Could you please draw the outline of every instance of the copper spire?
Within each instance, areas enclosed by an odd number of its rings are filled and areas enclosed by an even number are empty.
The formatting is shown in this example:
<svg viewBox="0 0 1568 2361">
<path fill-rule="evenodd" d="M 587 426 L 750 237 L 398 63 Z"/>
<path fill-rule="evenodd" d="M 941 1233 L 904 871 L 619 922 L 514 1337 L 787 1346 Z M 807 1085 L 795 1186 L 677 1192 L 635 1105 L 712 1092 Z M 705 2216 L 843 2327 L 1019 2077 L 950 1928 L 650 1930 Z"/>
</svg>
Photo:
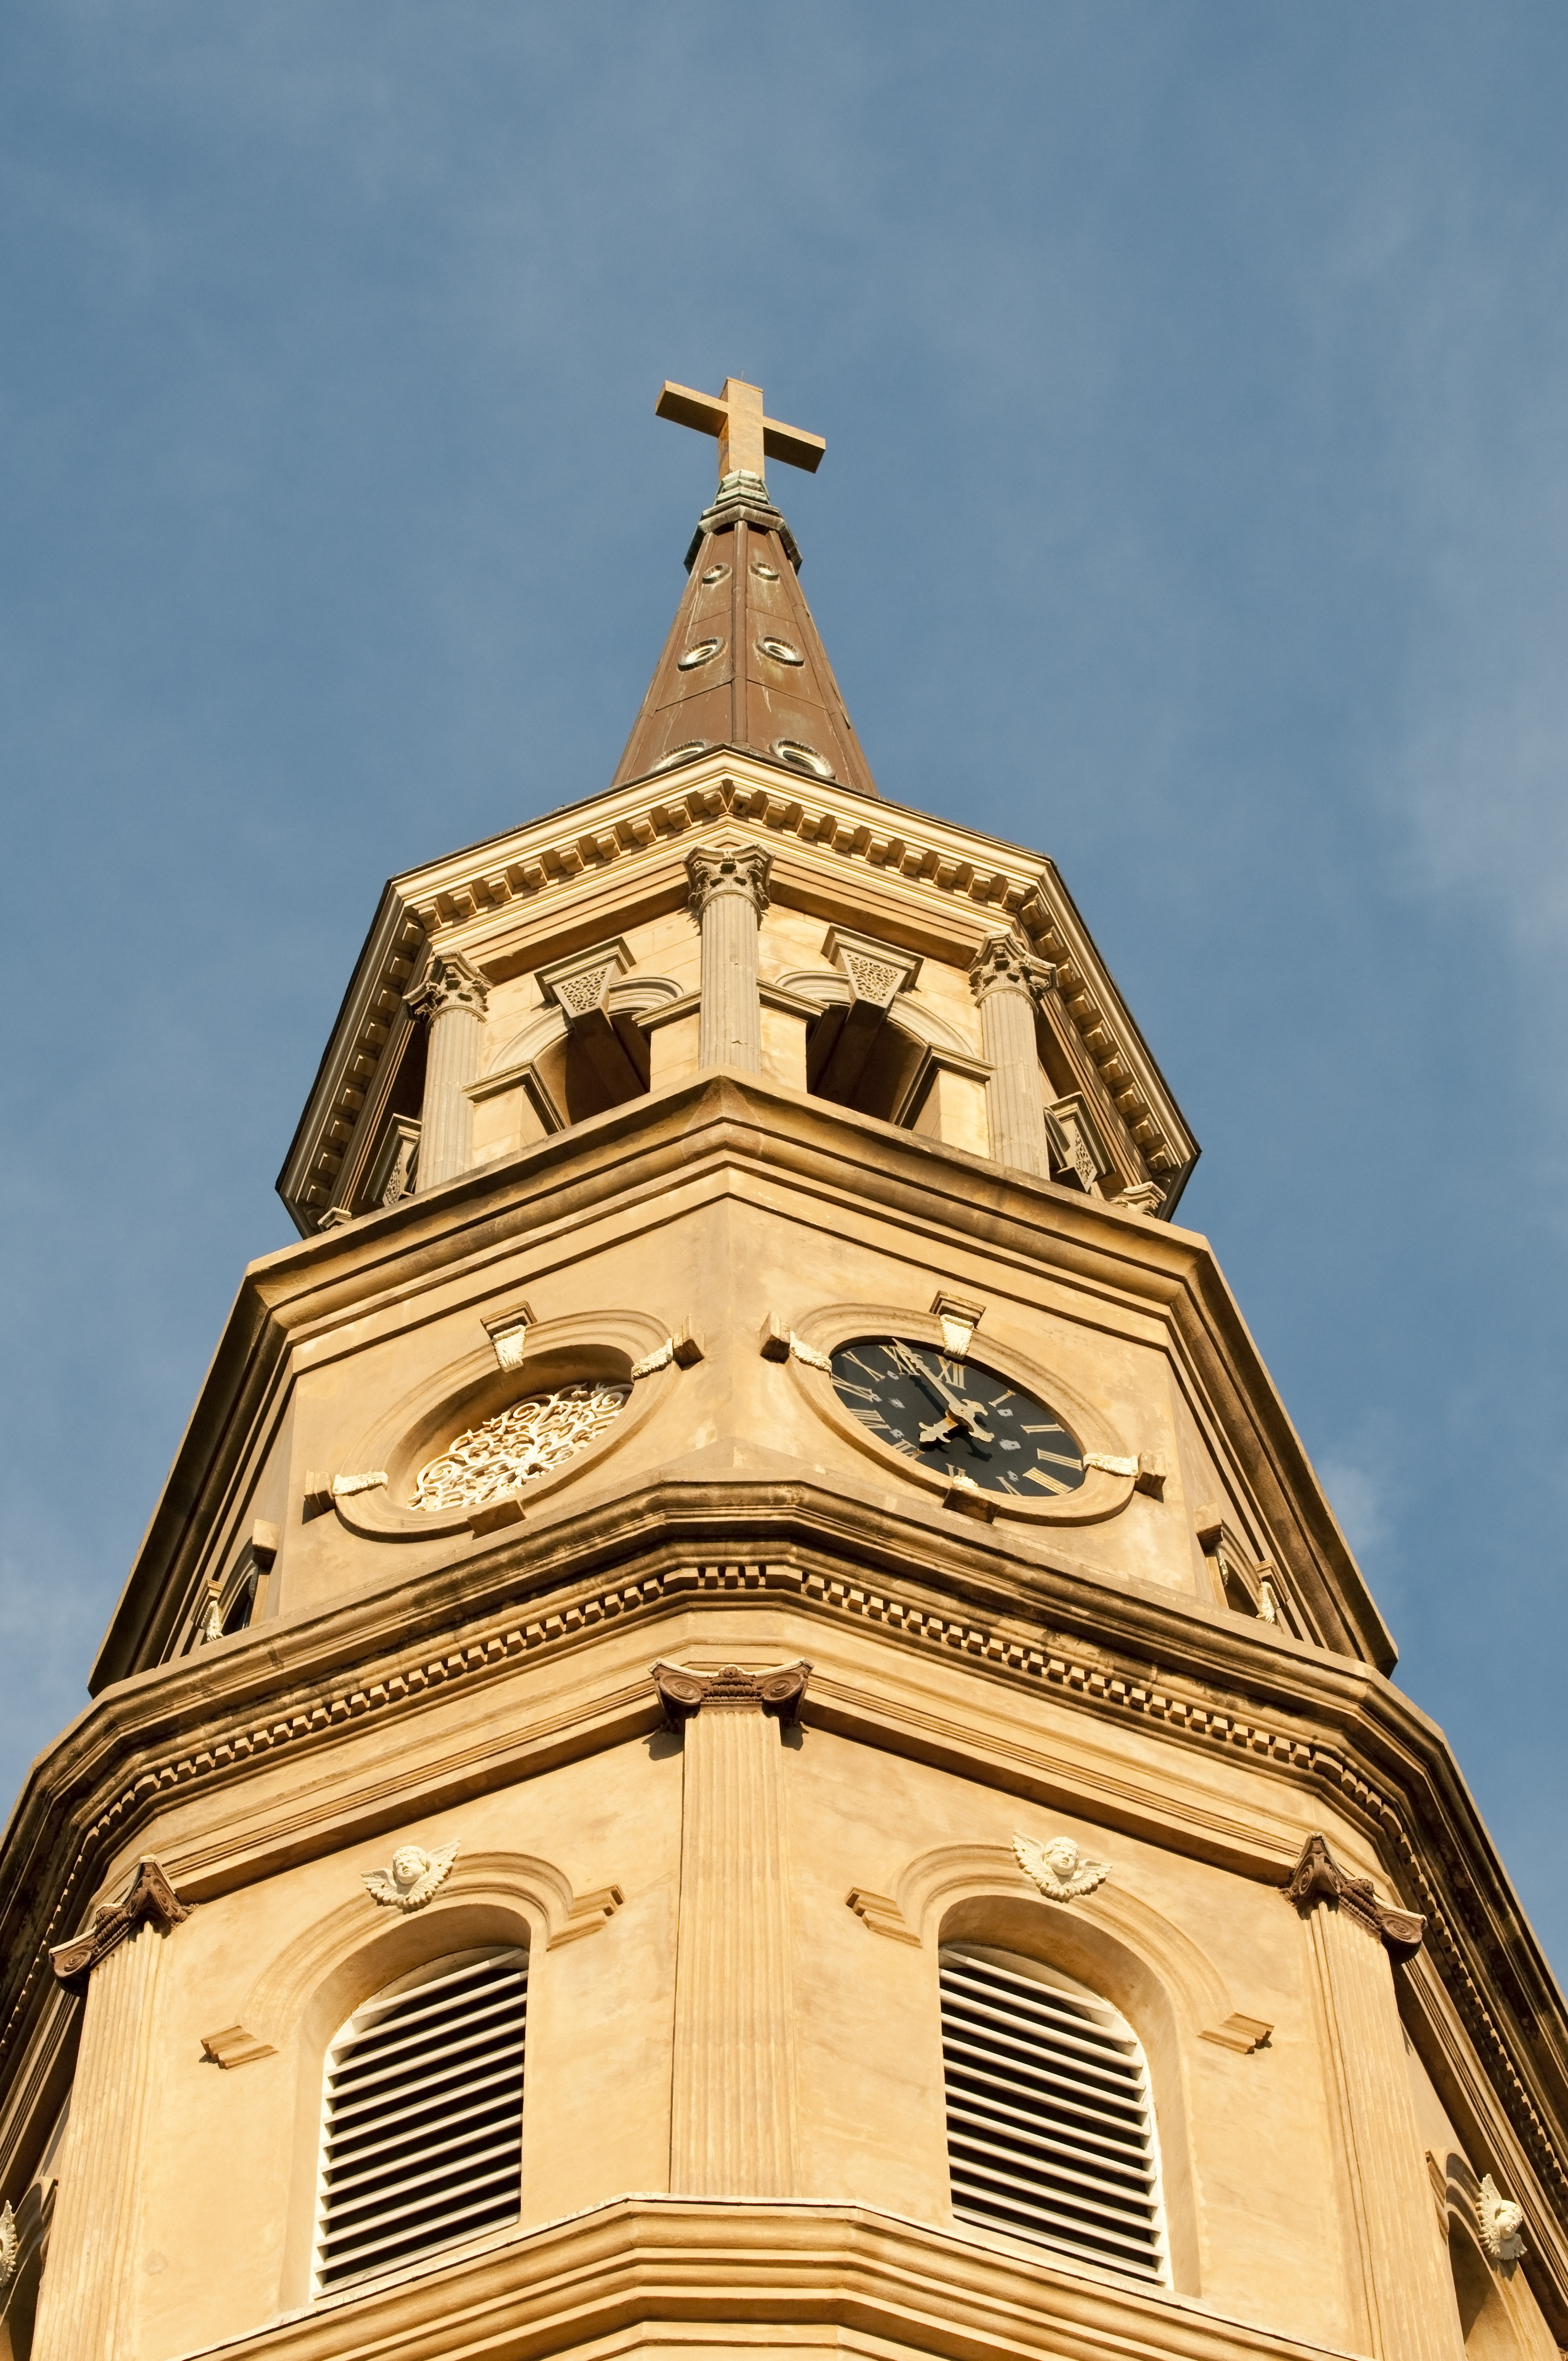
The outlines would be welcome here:
<svg viewBox="0 0 1568 2361">
<path fill-rule="evenodd" d="M 824 439 L 764 417 L 762 389 L 730 378 L 718 398 L 665 382 L 655 413 L 718 437 L 720 477 L 717 497 L 700 519 L 685 560 L 690 579 L 612 785 L 674 769 L 718 746 L 729 746 L 818 781 L 830 779 L 867 796 L 877 792 L 797 578 L 801 555 L 783 515 L 770 501 L 762 470 L 764 456 L 815 472 L 827 448 Z"/>
</svg>

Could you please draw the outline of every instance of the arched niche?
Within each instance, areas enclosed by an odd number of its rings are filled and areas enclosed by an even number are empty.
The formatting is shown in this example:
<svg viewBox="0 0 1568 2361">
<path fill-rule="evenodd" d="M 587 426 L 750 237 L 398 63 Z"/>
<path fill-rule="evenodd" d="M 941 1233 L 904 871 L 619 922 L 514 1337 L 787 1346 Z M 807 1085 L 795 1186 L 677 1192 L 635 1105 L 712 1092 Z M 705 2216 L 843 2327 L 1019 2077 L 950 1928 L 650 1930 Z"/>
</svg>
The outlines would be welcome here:
<svg viewBox="0 0 1568 2361">
<path fill-rule="evenodd" d="M 1461 2334 L 1467 2361 L 1524 2361 L 1528 2350 L 1512 2320 L 1508 2297 L 1495 2266 L 1488 2261 L 1467 2224 L 1455 2213 L 1449 2214 L 1448 2252 Z"/>
<path fill-rule="evenodd" d="M 1069 1905 L 1046 1900 L 1005 1847 L 976 1844 L 940 1847 L 916 1857 L 898 1879 L 894 1893 L 902 1920 L 929 1954 L 934 2011 L 938 1953 L 943 1943 L 971 1942 L 1021 1954 L 1071 1977 L 1113 2004 L 1132 2026 L 1144 2049 L 1154 2094 L 1173 2288 L 1189 2297 L 1201 2294 L 1201 2257 L 1196 2155 L 1191 2136 L 1190 2086 L 1195 2046 L 1203 2036 L 1234 2020 L 1232 1997 L 1224 1978 L 1205 1951 L 1161 1912 L 1112 1883 Z M 1083 1840 L 1092 1850 L 1099 1838 L 1086 1829 Z"/>
<path fill-rule="evenodd" d="M 807 1027 L 805 1049 L 806 1083 L 809 1093 L 865 1115 L 937 1137 L 982 1154 L 988 1149 L 983 1084 L 989 1070 L 952 1026 L 902 989 L 885 1005 L 857 994 L 845 973 L 836 971 L 795 971 L 778 978 L 779 988 L 818 1012 Z"/>
<path fill-rule="evenodd" d="M 422 1966 L 447 1956 L 494 1945 L 519 1946 L 529 1951 L 532 1975 L 551 1948 L 603 1926 L 619 1898 L 619 1891 L 577 1898 L 564 1872 L 545 1861 L 519 1853 L 487 1851 L 460 1857 L 433 1901 L 409 1913 L 378 1907 L 361 1889 L 302 1929 L 266 1964 L 247 1997 L 242 2021 L 246 2030 L 278 2051 L 277 2067 L 291 2080 L 287 2214 L 279 2300 L 287 2311 L 310 2301 L 323 2067 L 328 2043 L 362 2003 Z M 388 1858 L 399 1839 L 383 1838 L 378 1851 Z M 345 1880 L 359 1887 L 359 1871 L 345 1868 Z"/>
<path fill-rule="evenodd" d="M 665 977 L 637 976 L 607 985 L 599 1004 L 573 1014 L 554 1001 L 534 1014 L 499 1049 L 468 1093 L 475 1103 L 480 1160 L 489 1160 L 603 1113 L 647 1092 L 651 1077 L 648 1036 L 638 1021 L 680 996 L 678 985 Z"/>
</svg>

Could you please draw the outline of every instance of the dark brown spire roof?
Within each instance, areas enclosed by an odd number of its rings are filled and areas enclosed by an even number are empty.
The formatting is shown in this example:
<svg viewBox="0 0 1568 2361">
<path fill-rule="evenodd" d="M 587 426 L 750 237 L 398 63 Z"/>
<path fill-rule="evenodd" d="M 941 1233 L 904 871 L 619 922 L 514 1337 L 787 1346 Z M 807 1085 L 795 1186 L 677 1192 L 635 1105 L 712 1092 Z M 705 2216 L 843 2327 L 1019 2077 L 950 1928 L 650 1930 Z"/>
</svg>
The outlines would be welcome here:
<svg viewBox="0 0 1568 2361">
<path fill-rule="evenodd" d="M 687 555 L 688 585 L 613 781 L 616 787 L 726 745 L 819 780 L 829 779 L 872 797 L 876 789 L 797 577 L 801 555 L 783 515 L 771 504 L 762 476 L 739 468 L 722 479 L 714 504 L 703 513 Z"/>
</svg>

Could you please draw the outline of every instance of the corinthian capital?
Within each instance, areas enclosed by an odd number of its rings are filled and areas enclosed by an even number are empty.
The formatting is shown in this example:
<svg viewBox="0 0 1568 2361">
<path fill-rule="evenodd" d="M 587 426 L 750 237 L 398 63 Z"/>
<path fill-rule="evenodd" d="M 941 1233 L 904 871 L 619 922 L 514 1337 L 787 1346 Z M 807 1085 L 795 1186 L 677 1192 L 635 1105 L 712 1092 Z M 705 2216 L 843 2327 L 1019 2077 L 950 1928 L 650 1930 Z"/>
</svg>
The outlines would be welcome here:
<svg viewBox="0 0 1568 2361">
<path fill-rule="evenodd" d="M 768 883 L 772 861 L 771 853 L 757 844 L 694 850 L 685 857 L 690 887 L 689 906 L 699 921 L 711 900 L 725 895 L 743 895 L 751 904 L 759 921 L 769 907 Z"/>
<path fill-rule="evenodd" d="M 433 957 L 420 986 L 404 1002 L 412 1016 L 429 1021 L 452 1009 L 464 1009 L 478 1016 L 484 1014 L 488 998 L 487 983 L 460 954 Z"/>
<path fill-rule="evenodd" d="M 1024 993 L 1033 1000 L 1056 982 L 1055 967 L 1031 954 L 1017 936 L 1010 932 L 998 932 L 986 939 L 969 970 L 970 988 L 977 1001 L 983 1001 L 992 991 L 1006 990 Z"/>
</svg>

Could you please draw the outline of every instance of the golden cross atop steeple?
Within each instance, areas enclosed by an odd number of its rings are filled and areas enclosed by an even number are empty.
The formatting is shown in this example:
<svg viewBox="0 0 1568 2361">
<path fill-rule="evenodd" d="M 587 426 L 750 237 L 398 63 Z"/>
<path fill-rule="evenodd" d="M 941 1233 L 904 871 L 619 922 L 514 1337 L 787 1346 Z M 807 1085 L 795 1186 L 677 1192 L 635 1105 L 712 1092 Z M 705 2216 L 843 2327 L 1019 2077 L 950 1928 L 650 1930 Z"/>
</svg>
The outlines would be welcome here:
<svg viewBox="0 0 1568 2361">
<path fill-rule="evenodd" d="M 721 395 L 715 398 L 666 380 L 656 403 L 656 415 L 718 437 L 719 480 L 740 469 L 762 478 L 767 456 L 813 473 L 827 451 L 825 439 L 763 416 L 763 389 L 732 378 L 726 379 Z"/>
</svg>

